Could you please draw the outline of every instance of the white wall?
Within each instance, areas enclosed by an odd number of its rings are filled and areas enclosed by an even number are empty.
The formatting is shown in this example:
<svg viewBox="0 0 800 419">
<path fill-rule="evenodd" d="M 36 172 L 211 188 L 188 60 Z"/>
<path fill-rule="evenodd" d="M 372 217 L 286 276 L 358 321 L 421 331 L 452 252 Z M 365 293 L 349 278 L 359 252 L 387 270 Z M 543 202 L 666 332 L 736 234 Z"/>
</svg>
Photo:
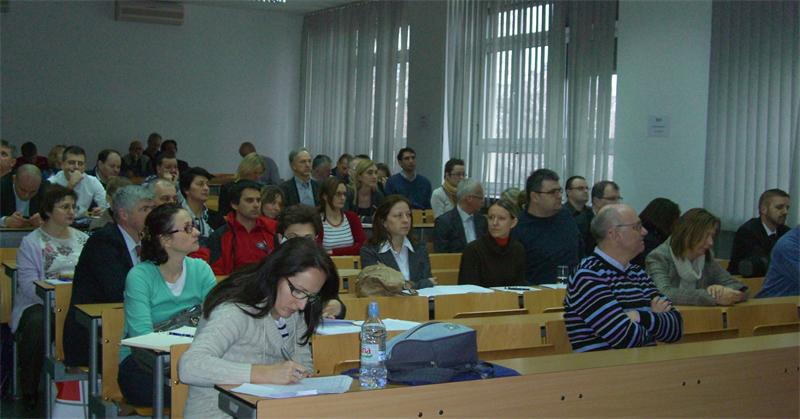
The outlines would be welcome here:
<svg viewBox="0 0 800 419">
<path fill-rule="evenodd" d="M 660 196 L 667 197 L 678 203 L 683 210 L 702 205 L 704 184 L 711 27 L 711 1 L 649 1 L 621 0 L 619 10 L 618 33 L 618 78 L 615 159 L 615 179 L 620 185 L 625 201 L 641 211 L 651 199 Z M 666 138 L 647 138 L 647 121 L 649 115 L 667 116 L 670 120 L 670 135 Z"/>
<path fill-rule="evenodd" d="M 299 115 L 299 80 L 302 16 L 276 12 L 264 12 L 184 4 L 185 20 L 183 26 L 176 26 L 114 21 L 114 2 L 34 2 L 12 1 L 9 12 L 2 15 L 2 137 L 18 145 L 29 140 L 34 141 L 43 155 L 56 143 L 82 144 L 87 149 L 89 165 L 93 165 L 99 149 L 110 147 L 126 152 L 131 138 L 143 138 L 154 130 L 179 142 L 179 157 L 214 172 L 233 172 L 239 160 L 238 144 L 245 139 L 253 141 L 259 151 L 275 157 L 284 176 L 288 175 L 287 151 L 298 143 Z"/>
</svg>

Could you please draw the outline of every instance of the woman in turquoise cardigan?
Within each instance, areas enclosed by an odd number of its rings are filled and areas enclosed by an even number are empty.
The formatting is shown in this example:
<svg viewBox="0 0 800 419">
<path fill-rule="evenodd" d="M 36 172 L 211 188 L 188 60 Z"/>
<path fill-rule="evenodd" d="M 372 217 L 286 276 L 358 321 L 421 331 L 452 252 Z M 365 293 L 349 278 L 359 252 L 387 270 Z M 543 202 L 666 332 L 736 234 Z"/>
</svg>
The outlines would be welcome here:
<svg viewBox="0 0 800 419">
<path fill-rule="evenodd" d="M 202 304 L 206 296 L 216 284 L 216 279 L 210 267 L 205 261 L 187 257 L 188 254 L 198 250 L 200 233 L 190 214 L 177 205 L 165 204 L 156 208 L 147 216 L 141 246 L 141 262 L 133 267 L 127 275 L 124 297 L 125 323 L 124 337 L 135 337 L 153 332 L 154 325 L 172 318 L 187 308 Z M 132 356 L 129 348 L 123 346 L 120 350 L 120 360 L 118 382 L 122 394 L 129 403 L 139 406 L 152 406 L 153 384 L 152 373 L 142 368 Z M 164 405 L 170 405 L 167 397 Z M 165 395 L 171 394 L 166 390 Z"/>
</svg>

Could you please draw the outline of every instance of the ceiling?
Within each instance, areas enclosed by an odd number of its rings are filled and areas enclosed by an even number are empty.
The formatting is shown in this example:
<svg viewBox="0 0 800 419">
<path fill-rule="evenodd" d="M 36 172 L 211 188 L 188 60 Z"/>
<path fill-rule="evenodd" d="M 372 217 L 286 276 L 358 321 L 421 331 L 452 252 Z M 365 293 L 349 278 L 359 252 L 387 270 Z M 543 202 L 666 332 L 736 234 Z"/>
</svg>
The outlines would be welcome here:
<svg viewBox="0 0 800 419">
<path fill-rule="evenodd" d="M 242 9 L 272 11 L 279 11 L 297 14 L 305 14 L 316 11 L 356 2 L 359 0 L 286 0 L 285 3 L 272 3 L 268 1 L 254 0 L 184 0 L 183 3 L 220 7 L 225 7 Z"/>
</svg>

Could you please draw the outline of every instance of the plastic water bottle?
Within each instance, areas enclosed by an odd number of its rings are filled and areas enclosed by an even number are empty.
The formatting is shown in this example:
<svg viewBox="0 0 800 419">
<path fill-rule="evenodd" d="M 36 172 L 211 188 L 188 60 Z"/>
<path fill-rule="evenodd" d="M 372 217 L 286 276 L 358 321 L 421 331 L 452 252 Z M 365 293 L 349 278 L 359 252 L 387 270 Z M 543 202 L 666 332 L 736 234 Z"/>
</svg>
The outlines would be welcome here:
<svg viewBox="0 0 800 419">
<path fill-rule="evenodd" d="M 387 381 L 387 370 L 385 366 L 386 334 L 386 328 L 379 317 L 379 311 L 377 302 L 370 302 L 368 309 L 368 319 L 363 323 L 360 336 L 361 340 L 360 363 L 360 373 L 359 380 L 361 388 L 368 389 L 384 388 Z"/>
</svg>

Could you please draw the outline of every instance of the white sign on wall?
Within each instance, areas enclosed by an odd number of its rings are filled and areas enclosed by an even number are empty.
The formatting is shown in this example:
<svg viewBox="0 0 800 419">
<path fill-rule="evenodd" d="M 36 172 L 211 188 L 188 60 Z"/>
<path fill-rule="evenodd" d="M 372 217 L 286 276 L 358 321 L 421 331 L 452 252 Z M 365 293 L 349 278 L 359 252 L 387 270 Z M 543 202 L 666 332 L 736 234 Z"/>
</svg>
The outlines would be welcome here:
<svg viewBox="0 0 800 419">
<path fill-rule="evenodd" d="M 663 116 L 654 116 L 652 115 L 648 117 L 647 134 L 648 137 L 669 137 L 670 126 L 669 121 L 669 117 Z"/>
</svg>

